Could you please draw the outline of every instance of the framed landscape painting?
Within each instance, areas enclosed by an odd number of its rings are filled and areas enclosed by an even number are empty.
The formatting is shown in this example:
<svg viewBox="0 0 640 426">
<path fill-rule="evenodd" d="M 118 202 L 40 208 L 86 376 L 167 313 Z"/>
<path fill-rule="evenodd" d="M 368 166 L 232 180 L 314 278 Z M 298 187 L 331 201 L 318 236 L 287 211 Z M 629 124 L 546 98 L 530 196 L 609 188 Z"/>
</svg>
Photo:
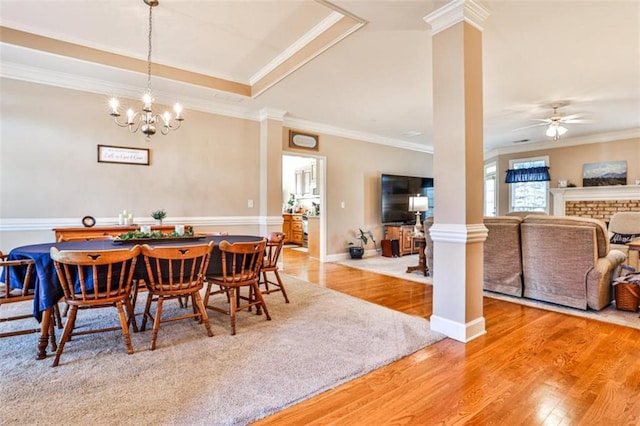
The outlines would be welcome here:
<svg viewBox="0 0 640 426">
<path fill-rule="evenodd" d="M 627 161 L 609 161 L 611 162 L 587 163 L 583 165 L 583 187 L 594 186 L 627 185 Z"/>
</svg>

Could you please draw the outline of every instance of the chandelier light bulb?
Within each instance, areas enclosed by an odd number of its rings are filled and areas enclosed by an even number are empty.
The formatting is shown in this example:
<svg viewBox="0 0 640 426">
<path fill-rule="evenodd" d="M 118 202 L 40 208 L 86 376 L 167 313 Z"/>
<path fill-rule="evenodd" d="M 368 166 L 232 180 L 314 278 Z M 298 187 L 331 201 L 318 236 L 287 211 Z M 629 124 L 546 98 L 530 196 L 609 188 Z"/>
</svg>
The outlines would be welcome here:
<svg viewBox="0 0 640 426">
<path fill-rule="evenodd" d="M 118 111 L 119 103 L 118 99 L 114 98 L 111 98 L 109 102 L 109 104 L 112 110 L 111 115 L 119 115 Z"/>
</svg>

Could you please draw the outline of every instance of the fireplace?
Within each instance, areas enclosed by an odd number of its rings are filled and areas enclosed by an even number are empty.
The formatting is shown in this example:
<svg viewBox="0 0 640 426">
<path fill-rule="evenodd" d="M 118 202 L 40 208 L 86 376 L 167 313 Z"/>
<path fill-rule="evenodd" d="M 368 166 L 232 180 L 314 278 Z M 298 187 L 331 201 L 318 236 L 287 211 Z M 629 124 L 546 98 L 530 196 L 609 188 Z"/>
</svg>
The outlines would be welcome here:
<svg viewBox="0 0 640 426">
<path fill-rule="evenodd" d="M 617 186 L 605 186 L 562 188 L 556 188 L 550 189 L 553 199 L 553 216 L 559 216 L 564 215 L 597 218 L 608 222 L 611 215 L 619 211 L 640 211 L 640 185 L 619 185 Z"/>
</svg>

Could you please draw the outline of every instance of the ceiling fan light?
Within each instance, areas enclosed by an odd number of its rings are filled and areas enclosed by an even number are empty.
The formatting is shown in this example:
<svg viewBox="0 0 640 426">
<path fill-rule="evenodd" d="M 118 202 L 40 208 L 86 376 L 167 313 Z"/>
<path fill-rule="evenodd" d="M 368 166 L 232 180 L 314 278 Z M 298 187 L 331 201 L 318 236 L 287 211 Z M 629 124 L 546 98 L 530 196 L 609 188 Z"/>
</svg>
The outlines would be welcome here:
<svg viewBox="0 0 640 426">
<path fill-rule="evenodd" d="M 551 137 L 555 137 L 556 135 L 556 127 L 552 124 L 547 128 L 546 132 L 546 136 Z M 565 130 L 566 132 L 566 129 Z"/>
<path fill-rule="evenodd" d="M 558 125 L 557 128 L 557 132 L 559 136 L 560 136 L 564 135 L 567 131 L 568 129 L 561 125 Z"/>
</svg>

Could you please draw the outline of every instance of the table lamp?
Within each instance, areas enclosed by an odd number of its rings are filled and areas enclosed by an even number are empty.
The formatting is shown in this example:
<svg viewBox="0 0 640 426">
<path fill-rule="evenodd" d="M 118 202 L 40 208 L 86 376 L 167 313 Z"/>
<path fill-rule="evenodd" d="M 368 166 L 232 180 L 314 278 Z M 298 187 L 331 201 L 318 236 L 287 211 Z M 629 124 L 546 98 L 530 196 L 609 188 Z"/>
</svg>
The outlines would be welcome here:
<svg viewBox="0 0 640 426">
<path fill-rule="evenodd" d="M 416 222 L 414 226 L 414 234 L 422 236 L 423 235 L 423 227 L 421 223 L 421 212 L 428 210 L 428 197 L 422 197 L 418 194 L 417 196 L 409 196 L 409 211 L 415 211 L 416 218 Z"/>
</svg>

